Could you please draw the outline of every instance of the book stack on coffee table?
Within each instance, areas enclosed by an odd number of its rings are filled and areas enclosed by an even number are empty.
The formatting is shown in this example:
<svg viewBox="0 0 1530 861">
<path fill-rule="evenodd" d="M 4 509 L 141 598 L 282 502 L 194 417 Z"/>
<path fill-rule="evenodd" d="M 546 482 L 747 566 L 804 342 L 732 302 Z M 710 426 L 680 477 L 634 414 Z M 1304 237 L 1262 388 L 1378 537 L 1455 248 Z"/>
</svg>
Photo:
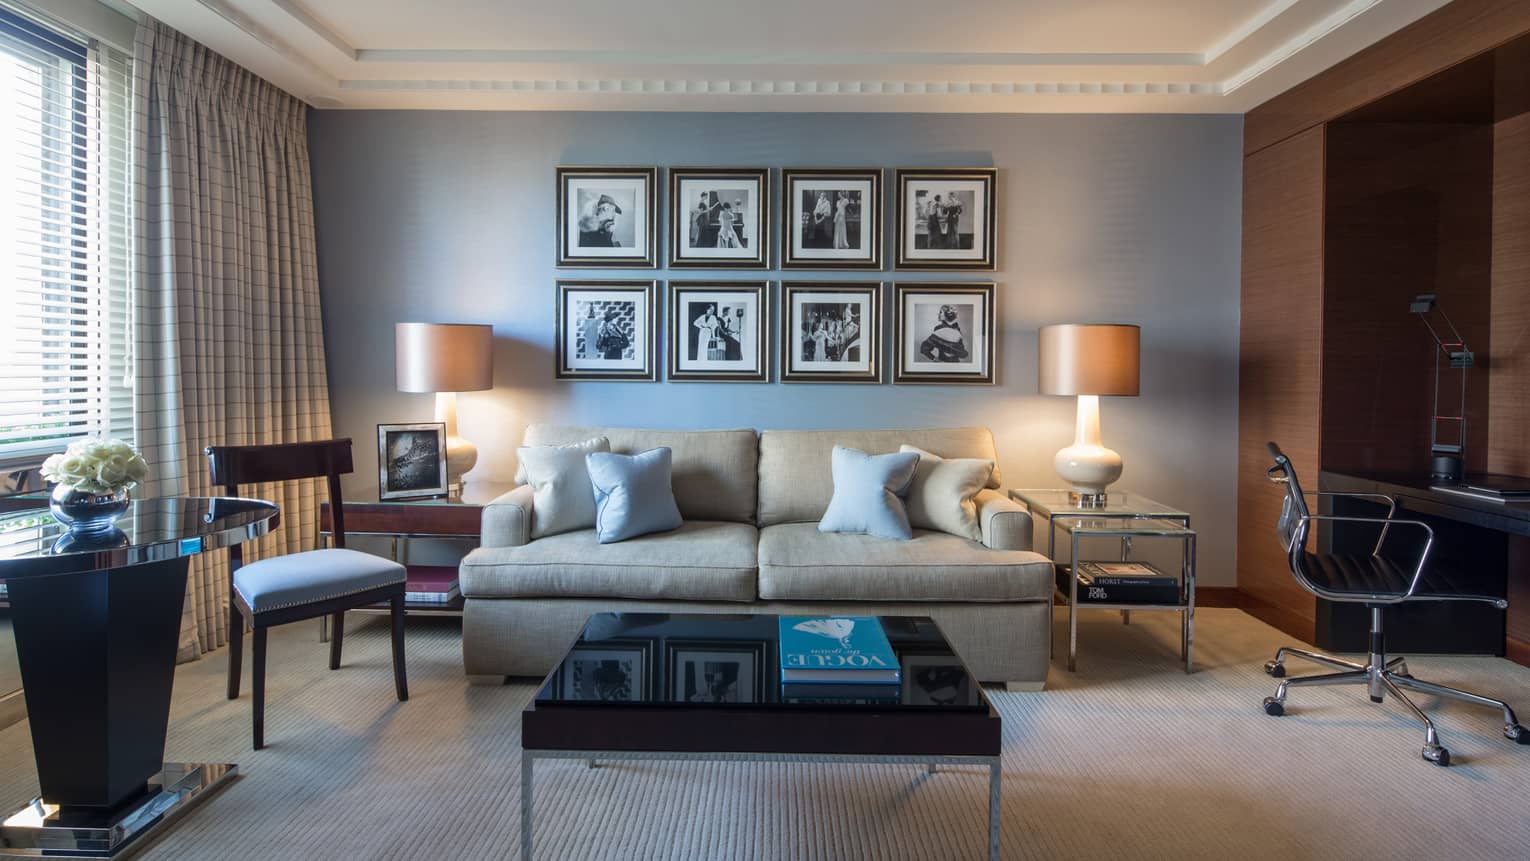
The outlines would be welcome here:
<svg viewBox="0 0 1530 861">
<path fill-rule="evenodd" d="M 878 618 L 859 616 L 813 617 L 782 616 L 777 623 L 783 700 L 797 703 L 864 701 L 896 701 L 901 693 L 902 674 L 897 656 L 889 642 Z"/>
</svg>

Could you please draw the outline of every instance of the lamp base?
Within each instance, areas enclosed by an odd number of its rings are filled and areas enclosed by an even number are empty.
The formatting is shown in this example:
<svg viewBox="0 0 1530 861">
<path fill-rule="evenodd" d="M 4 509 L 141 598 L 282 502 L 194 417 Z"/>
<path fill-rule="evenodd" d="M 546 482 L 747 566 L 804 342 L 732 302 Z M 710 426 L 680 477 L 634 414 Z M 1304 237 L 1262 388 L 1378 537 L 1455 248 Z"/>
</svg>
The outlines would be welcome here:
<svg viewBox="0 0 1530 861">
<path fill-rule="evenodd" d="M 448 436 L 446 453 L 447 461 L 447 482 L 450 496 L 460 497 L 464 474 L 473 468 L 478 458 L 478 451 L 474 444 L 458 436 Z"/>
<path fill-rule="evenodd" d="M 1460 482 L 1464 475 L 1464 466 L 1463 459 L 1457 454 L 1434 454 L 1431 459 L 1430 477 L 1434 479 L 1453 482 Z"/>
<path fill-rule="evenodd" d="M 1069 501 L 1076 509 L 1087 510 L 1102 509 L 1108 507 L 1108 493 L 1102 490 L 1097 492 L 1090 491 L 1086 492 L 1081 492 L 1077 490 L 1069 490 Z"/>
</svg>

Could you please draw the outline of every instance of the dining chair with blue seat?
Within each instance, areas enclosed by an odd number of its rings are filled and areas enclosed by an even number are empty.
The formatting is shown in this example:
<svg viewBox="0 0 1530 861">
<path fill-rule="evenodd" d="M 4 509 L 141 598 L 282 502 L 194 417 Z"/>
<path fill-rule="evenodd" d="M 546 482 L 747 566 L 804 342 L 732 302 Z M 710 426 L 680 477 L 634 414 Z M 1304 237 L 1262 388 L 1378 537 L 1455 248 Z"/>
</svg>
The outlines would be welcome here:
<svg viewBox="0 0 1530 861">
<path fill-rule="evenodd" d="M 1500 710 L 1505 721 L 1503 736 L 1522 745 L 1530 743 L 1530 731 L 1520 725 L 1510 705 L 1496 699 L 1413 678 L 1403 657 L 1387 658 L 1383 625 L 1385 608 L 1413 601 L 1461 601 L 1489 603 L 1502 610 L 1508 606 L 1504 597 L 1477 593 L 1442 569 L 1429 567 L 1428 561 L 1434 530 L 1422 520 L 1397 517 L 1397 501 L 1383 494 L 1304 492 L 1292 463 L 1274 442 L 1266 444 L 1275 464 L 1266 471 L 1269 479 L 1284 486 L 1284 498 L 1277 528 L 1292 573 L 1301 588 L 1328 601 L 1365 604 L 1371 612 L 1369 655 L 1365 664 L 1299 648 L 1282 647 L 1264 669 L 1270 676 L 1282 679 L 1274 696 L 1264 698 L 1264 712 L 1275 717 L 1284 714 L 1288 688 L 1300 686 L 1366 684 L 1372 702 L 1381 703 L 1390 694 L 1424 725 L 1427 734 L 1421 757 L 1440 766 L 1450 765 L 1450 752 L 1440 744 L 1434 722 L 1404 694 L 1404 689 Z M 1370 555 L 1345 555 L 1308 551 L 1312 523 L 1366 524 L 1380 531 Z M 1387 517 L 1313 515 L 1306 504 L 1306 496 L 1365 497 L 1388 505 Z M 1399 559 L 1387 554 L 1388 537 L 1405 530 L 1414 531 L 1424 540 L 1417 559 Z M 1290 655 L 1338 670 L 1324 674 L 1286 678 L 1284 661 Z"/>
<path fill-rule="evenodd" d="M 331 671 L 340 668 L 346 610 L 387 603 L 390 609 L 393 668 L 397 699 L 408 701 L 404 646 L 406 568 L 395 561 L 345 548 L 344 512 L 339 476 L 354 471 L 349 438 L 302 443 L 206 447 L 214 484 L 223 487 L 229 496 L 238 496 L 238 486 L 321 477 L 326 479 L 332 517 L 331 546 L 244 563 L 242 546 L 231 547 L 230 644 L 227 689 L 228 699 L 239 698 L 244 622 L 251 626 L 252 647 L 253 748 L 264 747 L 264 695 L 267 631 L 271 626 L 329 615 L 332 621 L 329 664 Z"/>
</svg>

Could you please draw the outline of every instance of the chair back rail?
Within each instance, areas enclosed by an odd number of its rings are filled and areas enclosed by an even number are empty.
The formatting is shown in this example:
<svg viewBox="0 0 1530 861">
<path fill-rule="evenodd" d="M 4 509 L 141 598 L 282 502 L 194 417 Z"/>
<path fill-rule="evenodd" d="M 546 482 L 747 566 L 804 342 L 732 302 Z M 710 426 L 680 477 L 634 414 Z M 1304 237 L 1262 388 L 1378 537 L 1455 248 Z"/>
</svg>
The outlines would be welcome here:
<svg viewBox="0 0 1530 861">
<path fill-rule="evenodd" d="M 332 517 L 331 545 L 344 548 L 345 544 L 344 516 L 339 476 L 354 472 L 351 438 L 342 438 L 298 443 L 232 446 L 210 446 L 203 450 L 209 461 L 213 484 L 223 487 L 228 496 L 239 496 L 238 486 L 243 485 L 322 477 L 326 478 Z M 231 550 L 231 572 L 242 565 L 242 548 L 236 544 Z"/>
</svg>

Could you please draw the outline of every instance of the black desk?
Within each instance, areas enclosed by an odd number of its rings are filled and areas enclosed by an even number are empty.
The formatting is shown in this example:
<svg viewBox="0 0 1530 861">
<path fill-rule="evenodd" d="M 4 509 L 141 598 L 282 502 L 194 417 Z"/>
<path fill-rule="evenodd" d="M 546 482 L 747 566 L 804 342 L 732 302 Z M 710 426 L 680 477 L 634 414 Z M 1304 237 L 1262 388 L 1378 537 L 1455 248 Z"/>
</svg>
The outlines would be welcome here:
<svg viewBox="0 0 1530 861">
<path fill-rule="evenodd" d="M 1530 643 L 1521 644 L 1515 635 L 1530 616 L 1530 602 L 1515 599 L 1530 586 L 1530 503 L 1505 503 L 1432 489 L 1428 476 L 1412 474 L 1323 471 L 1319 475 L 1320 491 L 1385 494 L 1397 500 L 1399 516 L 1426 521 L 1436 532 L 1430 566 L 1443 566 L 1472 582 L 1482 593 L 1510 598 L 1508 614 L 1485 603 L 1421 602 L 1398 606 L 1389 611 L 1388 644 L 1396 652 L 1511 655 L 1524 664 Z M 1321 647 L 1344 651 L 1365 651 L 1368 619 L 1364 606 L 1338 604 L 1318 599 L 1316 643 Z M 1377 533 L 1363 526 L 1329 529 L 1323 537 L 1327 551 L 1343 553 L 1370 553 Z M 1385 508 L 1378 503 L 1323 496 L 1322 514 L 1384 516 Z M 1422 535 L 1401 536 L 1396 529 L 1388 540 L 1388 552 L 1414 559 L 1422 546 Z"/>
</svg>

